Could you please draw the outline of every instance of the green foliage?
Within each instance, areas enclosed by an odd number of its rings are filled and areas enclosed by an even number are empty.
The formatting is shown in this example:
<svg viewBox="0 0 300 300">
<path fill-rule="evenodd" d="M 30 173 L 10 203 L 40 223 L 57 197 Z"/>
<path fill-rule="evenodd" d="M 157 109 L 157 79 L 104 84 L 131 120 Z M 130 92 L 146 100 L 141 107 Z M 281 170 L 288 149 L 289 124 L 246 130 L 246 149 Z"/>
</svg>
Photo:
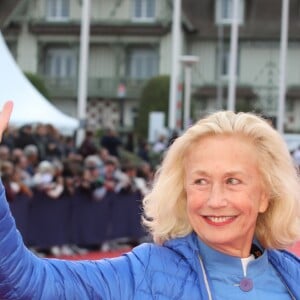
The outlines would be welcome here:
<svg viewBox="0 0 300 300">
<path fill-rule="evenodd" d="M 236 104 L 236 109 L 235 107 L 236 112 L 247 112 L 260 113 L 261 111 L 261 110 L 257 108 L 257 99 L 253 98 L 243 98 L 241 99 L 237 99 Z"/>
<path fill-rule="evenodd" d="M 46 87 L 44 81 L 36 74 L 35 74 L 28 72 L 23 73 L 25 74 L 28 79 L 32 84 L 43 96 L 49 100 L 50 96 L 49 92 Z"/>
<path fill-rule="evenodd" d="M 140 100 L 137 120 L 136 124 L 137 126 L 136 131 L 140 137 L 141 136 L 146 137 L 148 134 L 148 130 L 149 116 L 150 112 L 157 111 L 164 112 L 166 117 L 166 125 L 168 121 L 168 110 L 170 77 L 166 75 L 162 75 L 153 78 L 149 80 L 143 88 Z"/>
</svg>

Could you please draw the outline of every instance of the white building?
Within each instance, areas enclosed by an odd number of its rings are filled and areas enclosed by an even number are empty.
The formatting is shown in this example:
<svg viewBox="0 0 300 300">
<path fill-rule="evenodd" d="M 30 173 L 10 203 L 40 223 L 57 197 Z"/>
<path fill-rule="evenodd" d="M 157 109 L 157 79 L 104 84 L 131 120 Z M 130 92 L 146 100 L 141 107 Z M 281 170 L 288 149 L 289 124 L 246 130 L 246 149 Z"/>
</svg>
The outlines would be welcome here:
<svg viewBox="0 0 300 300">
<path fill-rule="evenodd" d="M 91 0 L 90 58 L 88 70 L 88 84 L 87 121 L 90 127 L 99 128 L 111 125 L 118 126 L 120 122 L 120 111 L 124 111 L 124 125 L 130 128 L 134 126 L 134 118 L 137 111 L 140 92 L 144 84 L 149 78 L 161 74 L 170 74 L 171 66 L 171 50 L 172 0 Z M 2 0 L 0 4 L 0 26 L 5 38 L 22 70 L 39 74 L 44 79 L 51 93 L 51 100 L 62 110 L 76 117 L 77 107 L 78 67 L 81 12 L 81 0 L 26 0 L 22 1 Z M 278 99 L 279 59 L 281 12 L 281 0 L 240 0 L 239 16 L 240 20 L 239 33 L 236 100 L 237 109 L 246 110 L 253 108 L 275 119 Z M 193 118 L 197 119 L 207 113 L 226 106 L 230 35 L 230 25 L 232 13 L 232 0 L 182 0 L 182 22 L 183 54 L 199 56 L 199 63 L 193 67 L 192 80 L 192 108 Z M 289 131 L 300 131 L 300 33 L 299 29 L 300 15 L 299 0 L 290 0 L 289 39 L 287 61 L 287 84 L 285 126 Z"/>
</svg>

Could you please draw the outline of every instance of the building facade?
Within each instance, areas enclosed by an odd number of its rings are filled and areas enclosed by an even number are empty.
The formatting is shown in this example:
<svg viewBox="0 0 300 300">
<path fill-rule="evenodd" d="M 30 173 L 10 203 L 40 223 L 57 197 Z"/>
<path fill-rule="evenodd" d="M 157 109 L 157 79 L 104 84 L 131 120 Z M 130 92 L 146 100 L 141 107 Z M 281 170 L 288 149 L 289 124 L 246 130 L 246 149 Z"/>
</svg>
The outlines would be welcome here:
<svg viewBox="0 0 300 300">
<path fill-rule="evenodd" d="M 146 81 L 154 76 L 171 73 L 172 31 L 172 22 L 173 0 L 91 0 L 90 39 L 88 78 L 87 122 L 89 127 L 96 129 L 111 126 L 119 127 L 120 123 L 129 128 L 134 127 L 134 120 L 138 110 L 140 93 Z M 22 70 L 38 74 L 45 82 L 51 94 L 51 101 L 62 110 L 73 116 L 77 115 L 79 51 L 82 0 L 33 0 L 13 1 L 2 0 L 0 4 L 0 22 L 1 30 L 10 48 Z M 199 57 L 199 62 L 192 67 L 192 118 L 196 119 L 217 109 L 226 108 L 229 62 L 230 28 L 232 17 L 232 0 L 182 0 L 181 29 L 183 55 L 193 55 Z M 239 110 L 255 110 L 276 119 L 278 94 L 280 34 L 281 18 L 281 0 L 239 0 L 239 42 L 238 46 L 236 104 Z M 287 131 L 300 131 L 300 30 L 300 0 L 290 0 L 289 39 L 287 61 L 287 83 L 285 125 Z M 183 67 L 180 67 L 183 81 Z"/>
</svg>

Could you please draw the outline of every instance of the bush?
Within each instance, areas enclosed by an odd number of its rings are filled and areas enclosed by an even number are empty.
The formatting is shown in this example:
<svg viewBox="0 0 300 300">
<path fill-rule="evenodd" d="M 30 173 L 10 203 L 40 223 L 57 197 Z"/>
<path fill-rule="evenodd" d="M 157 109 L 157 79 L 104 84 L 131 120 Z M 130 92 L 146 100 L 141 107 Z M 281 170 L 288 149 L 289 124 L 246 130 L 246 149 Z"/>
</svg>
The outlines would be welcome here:
<svg viewBox="0 0 300 300">
<path fill-rule="evenodd" d="M 169 76 L 165 75 L 161 75 L 153 78 L 148 81 L 144 87 L 141 94 L 136 125 L 136 130 L 139 136 L 146 137 L 148 134 L 149 117 L 149 113 L 153 111 L 157 111 L 164 112 L 166 116 L 166 122 L 168 122 L 167 117 L 168 119 L 169 96 L 169 92 L 170 80 Z"/>
<path fill-rule="evenodd" d="M 50 96 L 49 92 L 46 87 L 43 80 L 37 75 L 29 72 L 24 72 L 25 75 L 32 84 L 43 96 L 49 100 Z"/>
</svg>

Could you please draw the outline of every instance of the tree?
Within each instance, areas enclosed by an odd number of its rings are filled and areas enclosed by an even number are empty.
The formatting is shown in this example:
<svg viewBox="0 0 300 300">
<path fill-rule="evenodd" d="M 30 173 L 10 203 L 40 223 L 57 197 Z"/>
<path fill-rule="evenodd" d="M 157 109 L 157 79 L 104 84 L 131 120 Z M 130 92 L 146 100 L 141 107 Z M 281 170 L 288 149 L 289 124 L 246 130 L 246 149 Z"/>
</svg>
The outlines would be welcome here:
<svg viewBox="0 0 300 300">
<path fill-rule="evenodd" d="M 151 111 L 157 111 L 164 112 L 166 116 L 166 122 L 168 122 L 167 118 L 168 118 L 169 95 L 170 77 L 167 75 L 159 75 L 161 76 L 154 77 L 147 82 L 142 91 L 140 100 L 139 105 L 138 114 L 136 124 L 136 130 L 139 135 L 145 137 L 148 135 L 149 115 Z"/>
<path fill-rule="evenodd" d="M 49 100 L 50 96 L 49 92 L 44 83 L 42 79 L 37 75 L 33 73 L 27 72 L 24 73 L 28 79 L 32 84 L 43 96 Z"/>
</svg>

